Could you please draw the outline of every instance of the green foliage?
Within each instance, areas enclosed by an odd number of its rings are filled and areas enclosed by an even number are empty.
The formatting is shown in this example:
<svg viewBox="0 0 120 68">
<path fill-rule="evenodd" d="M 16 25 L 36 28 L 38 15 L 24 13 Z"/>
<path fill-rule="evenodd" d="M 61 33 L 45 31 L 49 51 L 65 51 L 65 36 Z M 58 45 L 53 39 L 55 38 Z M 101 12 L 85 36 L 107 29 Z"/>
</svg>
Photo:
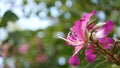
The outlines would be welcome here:
<svg viewBox="0 0 120 68">
<path fill-rule="evenodd" d="M 16 22 L 14 21 L 18 20 L 18 18 L 16 14 L 15 14 L 10 10 L 9 10 L 5 12 L 0 22 L 0 28 L 2 26 L 6 26 L 8 21 Z"/>
</svg>

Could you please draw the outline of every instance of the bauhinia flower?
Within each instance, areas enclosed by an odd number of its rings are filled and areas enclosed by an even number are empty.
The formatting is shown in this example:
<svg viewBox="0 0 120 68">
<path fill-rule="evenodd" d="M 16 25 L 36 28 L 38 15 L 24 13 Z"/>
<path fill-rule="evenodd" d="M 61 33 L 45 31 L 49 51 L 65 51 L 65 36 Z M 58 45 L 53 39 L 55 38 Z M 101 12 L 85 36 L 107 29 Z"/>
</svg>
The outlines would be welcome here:
<svg viewBox="0 0 120 68">
<path fill-rule="evenodd" d="M 113 28 L 114 26 L 113 22 L 109 20 L 107 21 L 105 22 L 107 23 L 100 24 L 100 23 L 94 26 L 93 22 L 92 24 L 88 26 L 88 22 L 89 22 L 91 17 L 96 14 L 96 11 L 92 11 L 92 12 L 85 14 L 81 19 L 76 21 L 74 26 L 71 29 L 70 27 L 71 32 L 69 34 L 68 32 L 67 38 L 64 38 L 60 37 L 64 40 L 70 45 L 74 47 L 75 51 L 74 49 L 74 54 L 69 58 L 68 63 L 74 66 L 76 66 L 80 64 L 80 61 L 77 55 L 80 50 L 85 47 L 86 47 L 86 48 L 85 52 L 86 60 L 91 63 L 93 63 L 96 57 L 95 50 L 96 52 L 96 44 L 92 43 L 90 43 L 86 46 L 86 42 L 87 43 L 90 41 L 94 42 L 97 41 L 98 41 L 98 42 L 102 47 L 106 49 L 110 49 L 110 45 L 109 47 L 110 44 L 114 44 L 114 40 L 111 38 L 109 38 L 107 37 L 110 32 Z M 93 40 L 89 39 L 87 36 L 88 35 L 89 37 L 90 33 Z M 88 34 L 85 33 L 89 32 L 88 33 Z"/>
<path fill-rule="evenodd" d="M 90 20 L 91 16 L 92 16 L 97 13 L 95 12 L 97 11 L 93 11 L 90 13 L 88 13 L 84 15 L 81 19 L 76 21 L 74 26 L 71 28 L 70 27 L 71 33 L 68 33 L 67 39 L 63 38 L 61 39 L 64 39 L 67 43 L 72 45 L 73 47 L 74 45 L 75 50 L 73 55 L 72 56 L 69 60 L 68 62 L 70 62 L 68 63 L 74 66 L 78 65 L 79 63 L 80 65 L 80 61 L 77 55 L 78 52 L 86 45 L 87 39 L 85 35 L 85 31 L 86 31 L 87 24 Z"/>
</svg>

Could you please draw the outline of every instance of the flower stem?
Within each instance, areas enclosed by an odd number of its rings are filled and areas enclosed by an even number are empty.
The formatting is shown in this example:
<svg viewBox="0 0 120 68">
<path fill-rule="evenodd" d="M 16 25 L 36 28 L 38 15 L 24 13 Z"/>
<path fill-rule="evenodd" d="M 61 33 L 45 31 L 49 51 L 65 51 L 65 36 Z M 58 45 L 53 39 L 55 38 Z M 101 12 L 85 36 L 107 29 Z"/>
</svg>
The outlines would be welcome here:
<svg viewBox="0 0 120 68">
<path fill-rule="evenodd" d="M 98 48 L 103 55 L 110 61 L 111 61 L 119 66 L 120 66 L 120 58 L 115 54 L 113 54 L 111 53 L 100 45 L 99 44 L 97 41 L 96 43 L 95 43 Z"/>
</svg>

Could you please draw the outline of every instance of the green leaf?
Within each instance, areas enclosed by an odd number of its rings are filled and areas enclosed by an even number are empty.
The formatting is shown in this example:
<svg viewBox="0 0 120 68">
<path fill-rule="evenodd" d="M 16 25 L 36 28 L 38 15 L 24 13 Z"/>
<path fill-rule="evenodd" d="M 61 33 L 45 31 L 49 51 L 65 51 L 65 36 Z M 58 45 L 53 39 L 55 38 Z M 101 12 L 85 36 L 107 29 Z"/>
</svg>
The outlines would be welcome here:
<svg viewBox="0 0 120 68">
<path fill-rule="evenodd" d="M 9 11 L 6 11 L 2 18 L 0 22 L 0 28 L 2 26 L 6 26 L 8 21 L 16 22 L 14 21 L 18 20 L 18 18 L 12 11 L 8 10 Z"/>
</svg>

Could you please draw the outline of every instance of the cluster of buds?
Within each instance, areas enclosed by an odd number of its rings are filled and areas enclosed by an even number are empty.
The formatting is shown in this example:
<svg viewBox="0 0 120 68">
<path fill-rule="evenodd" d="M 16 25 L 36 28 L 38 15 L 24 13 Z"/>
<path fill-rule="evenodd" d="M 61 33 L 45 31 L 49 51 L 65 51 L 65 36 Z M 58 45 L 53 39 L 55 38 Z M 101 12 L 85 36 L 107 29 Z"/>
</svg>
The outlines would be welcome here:
<svg viewBox="0 0 120 68">
<path fill-rule="evenodd" d="M 79 51 L 84 48 L 85 52 L 86 60 L 91 63 L 93 63 L 95 60 L 97 56 L 97 54 L 95 53 L 100 52 L 105 56 L 106 60 L 107 59 L 118 65 L 120 65 L 120 59 L 117 54 L 114 54 L 113 51 L 119 43 L 120 42 L 116 41 L 112 38 L 108 37 L 108 34 L 112 31 L 114 27 L 114 23 L 112 21 L 108 20 L 107 21 L 102 23 L 94 24 L 94 19 L 92 20 L 90 20 L 92 16 L 96 14 L 96 11 L 92 11 L 92 12 L 85 14 L 81 19 L 76 21 L 73 27 L 70 28 L 70 32 L 68 33 L 67 38 L 59 37 L 62 39 L 66 41 L 69 46 L 73 46 L 75 50 L 74 49 L 74 54 L 69 58 L 68 63 L 74 66 L 76 66 L 80 64 L 80 59 L 79 61 L 78 55 L 77 57 Z"/>
</svg>

